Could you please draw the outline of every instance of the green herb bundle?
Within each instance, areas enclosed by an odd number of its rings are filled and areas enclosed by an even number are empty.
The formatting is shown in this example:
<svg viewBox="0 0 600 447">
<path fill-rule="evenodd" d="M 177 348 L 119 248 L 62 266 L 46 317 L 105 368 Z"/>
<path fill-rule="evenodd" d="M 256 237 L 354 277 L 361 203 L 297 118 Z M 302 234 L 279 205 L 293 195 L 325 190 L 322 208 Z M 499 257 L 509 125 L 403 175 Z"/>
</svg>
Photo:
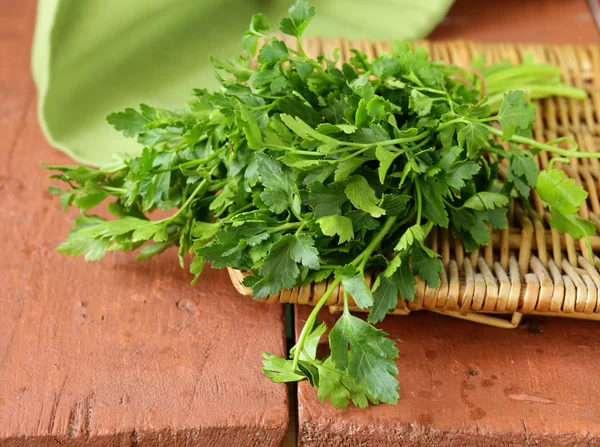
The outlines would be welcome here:
<svg viewBox="0 0 600 447">
<path fill-rule="evenodd" d="M 384 332 L 373 326 L 397 305 L 398 296 L 413 300 L 417 274 L 432 288 L 438 285 L 442 265 L 437 254 L 424 244 L 433 226 L 449 228 L 470 252 L 490 243 L 490 228 L 505 228 L 507 207 L 518 197 L 526 207 L 533 188 L 548 207 L 551 226 L 578 239 L 595 233 L 595 225 L 577 216 L 579 208 L 588 194 L 562 171 L 550 167 L 540 173 L 533 156 L 543 150 L 565 161 L 572 157 L 597 157 L 592 153 L 578 152 L 576 142 L 566 137 L 545 144 L 531 139 L 536 110 L 523 91 L 536 97 L 555 94 L 584 98 L 586 93 L 560 83 L 555 68 L 529 62 L 517 67 L 507 64 L 470 71 L 430 61 L 427 52 L 403 42 L 392 43 L 391 52 L 370 60 L 356 49 L 348 63 L 306 56 L 300 37 L 315 12 L 307 0 L 298 0 L 280 26 L 282 32 L 298 39 L 294 50 L 277 38 L 267 36 L 268 25 L 262 15 L 255 15 L 243 40 L 244 55 L 233 61 L 213 60 L 221 86 L 217 93 L 199 89 L 184 110 L 170 111 L 145 106 L 109 115 L 108 122 L 127 137 L 136 137 L 144 149 L 139 157 L 118 156 L 113 164 L 97 169 L 80 166 L 49 166 L 70 189 L 51 188 L 66 209 L 71 204 L 83 211 L 59 252 L 99 260 L 110 250 L 138 251 L 138 259 L 147 259 L 177 245 L 181 266 L 187 253 L 194 255 L 189 267 L 196 281 L 206 262 L 217 268 L 231 267 L 249 273 L 245 280 L 257 301 L 286 288 L 331 278 L 330 285 L 314 309 L 288 359 L 265 353 L 264 371 L 274 382 L 309 380 L 322 398 L 339 407 L 398 401 L 397 348 Z M 330 356 L 316 358 L 317 344 L 328 328 L 316 322 L 317 313 L 340 282 L 345 292 L 343 313 L 329 334 Z M 370 310 L 367 321 L 349 314 L 347 294 L 352 296 L 357 306 Z M 88 212 L 105 201 L 115 218 L 108 220 Z M 363 276 L 368 269 L 382 272 L 370 288 Z M 149 216 L 157 209 L 170 212 L 166 218 L 152 220 Z M 493 105 L 482 95 L 483 85 L 493 96 Z M 499 178 L 499 165 L 505 166 L 505 175 Z M 525 89 L 510 92 L 512 85 Z M 570 149 L 557 146 L 564 141 Z"/>
</svg>

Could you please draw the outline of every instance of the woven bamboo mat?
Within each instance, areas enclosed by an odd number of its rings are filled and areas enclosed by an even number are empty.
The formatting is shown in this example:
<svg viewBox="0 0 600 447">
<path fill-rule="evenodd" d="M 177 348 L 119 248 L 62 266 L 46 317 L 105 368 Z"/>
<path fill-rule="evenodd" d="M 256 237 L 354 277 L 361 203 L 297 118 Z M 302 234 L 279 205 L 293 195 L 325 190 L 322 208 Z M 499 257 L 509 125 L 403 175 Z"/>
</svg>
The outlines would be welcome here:
<svg viewBox="0 0 600 447">
<path fill-rule="evenodd" d="M 600 320 L 600 259 L 595 253 L 600 254 L 600 204 L 598 197 L 600 182 L 600 162 L 596 159 L 574 159 L 567 166 L 554 163 L 585 188 L 590 196 L 580 211 L 581 217 L 591 220 L 599 230 L 599 234 L 591 237 L 594 263 L 589 261 L 583 240 L 577 240 L 551 229 L 540 198 L 534 193 L 531 198 L 532 210 L 528 211 L 515 202 L 508 213 L 509 229 L 493 231 L 491 244 L 473 253 L 466 253 L 460 240 L 455 240 L 448 229 L 434 229 L 427 242 L 429 247 L 441 254 L 444 269 L 439 287 L 430 290 L 419 278 L 414 302 L 409 302 L 400 297 L 395 314 L 407 314 L 414 310 L 426 309 L 501 327 L 515 327 L 523 314 L 538 314 Z M 500 44 L 482 44 L 458 41 L 454 42 L 420 42 L 416 44 L 426 47 L 433 59 L 467 67 L 476 55 L 484 54 L 488 65 L 507 59 L 519 63 L 527 53 L 539 62 L 549 63 L 560 66 L 563 80 L 587 91 L 590 96 L 585 101 L 551 98 L 536 102 L 538 111 L 534 128 L 534 138 L 546 142 L 566 135 L 575 138 L 582 151 L 597 151 L 600 147 L 600 46 Z M 331 55 L 334 49 L 340 48 L 340 63 L 349 60 L 351 48 L 359 49 L 371 57 L 389 49 L 389 43 L 314 38 L 305 40 L 304 47 L 309 55 L 325 54 Z M 294 288 L 267 298 L 268 303 L 294 303 L 315 305 L 327 288 L 327 281 Z M 243 277 L 241 272 L 230 270 L 231 281 L 241 293 L 247 295 L 251 292 L 241 284 Z M 342 306 L 343 294 L 339 288 L 328 299 L 326 305 L 335 310 Z M 548 153 L 541 153 L 535 158 L 540 168 L 548 167 Z M 512 321 L 486 316 L 479 313 L 513 314 Z"/>
</svg>

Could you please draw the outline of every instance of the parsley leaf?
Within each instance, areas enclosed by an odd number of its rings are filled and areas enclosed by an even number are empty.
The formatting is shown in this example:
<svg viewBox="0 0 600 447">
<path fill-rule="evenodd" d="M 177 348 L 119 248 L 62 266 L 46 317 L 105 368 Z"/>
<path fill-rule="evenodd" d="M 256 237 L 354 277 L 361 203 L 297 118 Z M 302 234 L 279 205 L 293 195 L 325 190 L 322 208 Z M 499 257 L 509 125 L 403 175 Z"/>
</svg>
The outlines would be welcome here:
<svg viewBox="0 0 600 447">
<path fill-rule="evenodd" d="M 363 272 L 351 265 L 346 265 L 338 271 L 337 276 L 339 276 L 345 291 L 353 298 L 357 306 L 364 309 L 371 307 L 373 303 L 373 296 L 365 281 Z"/>
<path fill-rule="evenodd" d="M 332 405 L 338 408 L 347 408 L 350 400 L 356 405 L 364 409 L 368 404 L 367 397 L 361 387 L 357 386 L 347 372 L 337 369 L 330 357 L 320 363 L 315 363 L 319 373 L 319 378 L 318 397 L 324 401 L 329 399 Z"/>
<path fill-rule="evenodd" d="M 412 89 L 409 100 L 409 105 L 412 110 L 416 112 L 418 116 L 425 116 L 429 114 L 431 110 L 433 103 L 433 99 L 422 93 L 417 89 Z"/>
<path fill-rule="evenodd" d="M 395 159 L 399 154 L 394 153 L 378 145 L 376 149 L 376 156 L 380 163 L 378 171 L 379 175 L 379 180 L 382 185 L 385 181 L 386 175 L 391 165 Z"/>
<path fill-rule="evenodd" d="M 338 215 L 342 213 L 342 205 L 348 201 L 341 184 L 335 183 L 326 186 L 318 182 L 311 182 L 308 187 L 308 196 L 306 203 L 314 210 L 315 216 L 317 218 L 330 215 Z"/>
<path fill-rule="evenodd" d="M 348 217 L 336 215 L 332 215 L 330 216 L 325 216 L 317 219 L 317 223 L 319 224 L 324 235 L 331 236 L 339 235 L 339 244 L 342 244 L 354 238 L 354 234 L 352 220 Z"/>
<path fill-rule="evenodd" d="M 78 256 L 85 255 L 85 261 L 93 261 L 102 259 L 105 255 L 110 246 L 110 241 L 103 239 L 96 239 L 78 234 L 77 229 L 70 231 L 68 239 L 61 244 L 57 249 L 57 253 L 67 254 L 73 256 Z"/>
<path fill-rule="evenodd" d="M 318 252 L 314 246 L 314 242 L 310 237 L 303 235 L 297 235 L 288 234 L 280 239 L 272 245 L 260 268 L 260 279 L 253 285 L 254 299 L 260 299 L 279 292 L 283 287 L 288 288 L 292 288 L 296 281 L 300 273 L 299 264 L 315 269 L 319 269 L 319 263 Z"/>
<path fill-rule="evenodd" d="M 487 141 L 489 137 L 489 129 L 484 124 L 472 121 L 465 122 L 458 132 L 458 142 L 461 147 L 466 147 L 469 158 L 477 158 L 483 148 L 487 145 Z"/>
<path fill-rule="evenodd" d="M 538 177 L 538 169 L 533 159 L 524 155 L 516 153 L 512 153 L 510 157 L 510 163 L 507 172 L 507 180 L 514 183 L 520 195 L 525 198 L 529 197 L 531 188 L 536 186 Z"/>
<path fill-rule="evenodd" d="M 343 370 L 347 368 L 350 376 L 355 378 L 357 385 L 365 389 L 365 393 L 371 401 L 390 403 L 397 403 L 399 384 L 395 376 L 398 372 L 394 359 L 398 357 L 398 351 L 392 340 L 386 338 L 386 333 L 376 328 L 359 318 L 352 316 L 348 311 L 344 312 L 331 331 L 329 337 L 331 349 L 331 359 L 337 368 Z"/>
<path fill-rule="evenodd" d="M 353 175 L 347 183 L 345 190 L 345 194 L 353 205 L 358 209 L 366 212 L 370 214 L 374 217 L 379 217 L 385 214 L 385 210 L 378 206 L 379 200 L 376 196 L 375 192 L 364 177 L 360 175 Z"/>
<path fill-rule="evenodd" d="M 300 212 L 300 198 L 294 191 L 294 187 L 296 180 L 293 170 L 288 167 L 284 166 L 276 160 L 264 154 L 256 154 L 257 170 L 259 178 L 265 189 L 261 194 L 261 197 L 273 212 L 278 214 L 282 213 L 289 208 L 296 212 Z"/>
<path fill-rule="evenodd" d="M 374 303 L 369 315 L 368 320 L 371 323 L 376 323 L 381 321 L 384 319 L 387 312 L 395 309 L 398 299 L 399 285 L 391 279 L 381 275 L 381 278 L 379 286 L 373 295 Z"/>
<path fill-rule="evenodd" d="M 263 353 L 264 360 L 263 361 L 263 371 L 267 377 L 269 377 L 273 382 L 280 383 L 291 382 L 301 380 L 306 377 L 297 373 L 292 368 L 292 360 L 287 360 L 279 356 L 266 353 Z"/>
<path fill-rule="evenodd" d="M 518 90 L 505 93 L 497 118 L 502 127 L 502 138 L 507 141 L 513 136 L 518 129 L 525 130 L 529 129 L 533 124 L 536 112 L 535 106 L 525 99 L 523 91 Z"/>
<path fill-rule="evenodd" d="M 335 182 L 341 182 L 345 180 L 364 163 L 368 160 L 363 157 L 354 157 L 354 158 L 343 161 L 338 164 L 336 169 L 334 178 Z"/>
<path fill-rule="evenodd" d="M 423 215 L 439 226 L 448 227 L 449 223 L 448 213 L 447 213 L 443 199 L 445 193 L 444 186 L 439 182 L 435 180 L 429 180 L 416 187 L 422 188 L 422 194 L 425 199 L 423 202 Z"/>
<path fill-rule="evenodd" d="M 280 31 L 284 33 L 295 37 L 299 37 L 303 34 L 304 30 L 312 18 L 315 14 L 315 9 L 310 4 L 309 0 L 299 0 L 289 9 L 290 17 L 282 19 L 280 26 Z"/>
<path fill-rule="evenodd" d="M 592 222 L 574 215 L 564 215 L 559 211 L 553 208 L 551 210 L 550 225 L 557 230 L 564 233 L 568 233 L 576 239 L 593 235 L 597 232 L 596 227 Z"/>
<path fill-rule="evenodd" d="M 430 288 L 434 288 L 438 286 L 440 280 L 439 275 L 443 268 L 441 262 L 431 255 L 435 254 L 426 250 L 420 244 L 413 246 L 412 254 L 412 268 L 414 273 L 420 275 L 425 281 Z"/>
<path fill-rule="evenodd" d="M 118 112 L 112 113 L 107 116 L 107 120 L 116 130 L 121 131 L 125 137 L 134 137 L 143 132 L 146 125 L 153 121 L 156 110 L 144 104 L 140 105 L 141 113 L 131 108 L 127 108 L 122 112 Z"/>
<path fill-rule="evenodd" d="M 587 198 L 588 194 L 581 186 L 577 185 L 574 179 L 566 177 L 565 172 L 557 169 L 548 169 L 539 173 L 537 181 L 536 190 L 542 199 L 552 207 L 561 213 L 566 215 L 576 213 L 579 207 L 584 203 Z"/>
<path fill-rule="evenodd" d="M 463 207 L 472 209 L 477 210 L 491 210 L 504 207 L 508 205 L 509 201 L 508 197 L 500 193 L 489 192 L 487 191 L 482 191 L 468 198 L 463 205 Z"/>
</svg>

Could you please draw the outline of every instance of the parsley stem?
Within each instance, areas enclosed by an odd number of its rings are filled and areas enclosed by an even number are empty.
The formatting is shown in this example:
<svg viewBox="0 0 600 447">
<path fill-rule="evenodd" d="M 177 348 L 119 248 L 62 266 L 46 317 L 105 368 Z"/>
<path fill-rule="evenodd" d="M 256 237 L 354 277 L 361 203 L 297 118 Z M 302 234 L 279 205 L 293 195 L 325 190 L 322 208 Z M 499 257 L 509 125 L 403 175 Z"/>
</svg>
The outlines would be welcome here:
<svg viewBox="0 0 600 447">
<path fill-rule="evenodd" d="M 225 222 L 228 222 L 233 217 L 244 212 L 245 211 L 254 207 L 254 203 L 249 203 L 236 210 L 235 211 L 230 213 L 226 218 L 222 219 L 224 223 Z"/>
<path fill-rule="evenodd" d="M 271 234 L 291 229 L 295 229 L 300 227 L 304 225 L 304 222 L 292 222 L 294 223 L 289 223 L 278 226 L 268 230 L 267 231 L 268 234 Z"/>
<path fill-rule="evenodd" d="M 101 189 L 111 194 L 112 195 L 122 195 L 126 193 L 127 192 L 126 188 L 122 188 L 106 186 L 100 186 Z"/>
<path fill-rule="evenodd" d="M 576 99 L 586 99 L 588 95 L 584 90 L 572 86 L 559 84 L 560 85 L 528 84 L 518 85 L 510 84 L 510 89 L 508 85 L 504 88 L 497 89 L 502 92 L 501 94 L 494 95 L 494 99 L 499 96 L 503 98 L 505 90 L 521 90 L 525 92 L 526 97 L 537 98 L 549 96 L 561 96 Z"/>
<path fill-rule="evenodd" d="M 165 219 L 165 221 L 169 222 L 173 220 L 181 214 L 191 203 L 195 197 L 201 190 L 205 189 L 208 183 L 208 179 L 204 179 L 195 189 L 192 193 L 183 204 L 177 211 L 177 212 L 168 218 Z"/>
<path fill-rule="evenodd" d="M 450 94 L 446 91 L 423 87 L 419 87 L 415 89 L 422 91 L 426 91 L 428 92 L 442 95 L 442 97 L 438 98 L 432 98 L 434 101 L 440 99 L 446 100 L 448 103 L 452 114 L 453 112 L 454 114 L 454 104 L 457 104 L 452 98 Z"/>
<path fill-rule="evenodd" d="M 168 172 L 179 169 L 191 167 L 202 164 L 204 164 L 218 157 L 225 149 L 224 147 L 214 152 L 210 155 L 206 157 L 199 159 L 188 161 L 166 169 L 156 171 L 152 174 L 159 174 Z"/>
<path fill-rule="evenodd" d="M 326 155 L 342 153 L 348 152 L 354 148 L 359 148 L 360 150 L 348 156 L 336 161 L 343 161 L 360 154 L 378 145 L 386 146 L 390 146 L 398 144 L 414 142 L 430 136 L 431 132 L 429 129 L 413 137 L 406 137 L 368 143 L 341 142 L 341 149 L 330 151 L 323 153 L 316 151 L 311 151 L 296 149 L 292 147 L 279 145 L 268 144 L 268 148 L 271 149 L 287 151 L 298 154 L 321 157 Z M 420 147 L 430 139 L 428 137 L 426 140 L 404 151 L 399 151 L 398 154 L 400 154 Z"/>
<path fill-rule="evenodd" d="M 566 98 L 579 99 L 583 99 L 587 98 L 587 94 L 585 90 L 579 89 L 565 84 L 551 85 L 536 84 L 532 85 L 514 86 L 514 84 L 510 84 L 505 86 L 494 84 L 493 88 L 489 95 L 488 104 L 492 109 L 492 111 L 498 111 L 502 102 L 505 92 L 509 90 L 520 90 L 524 91 L 526 97 L 532 99 L 544 98 L 550 96 L 561 96 Z M 498 93 L 492 94 L 491 93 L 498 91 Z"/>
<path fill-rule="evenodd" d="M 565 157 L 572 158 L 600 158 L 600 153 L 594 152 L 582 152 L 578 151 L 579 147 L 578 143 L 572 137 L 562 137 L 547 143 L 543 143 L 530 138 L 525 137 L 518 135 L 513 135 L 510 139 L 510 141 L 521 144 L 529 145 L 529 146 Z M 503 131 L 488 124 L 484 124 L 490 133 L 494 135 L 502 138 Z M 438 126 L 438 130 L 442 129 L 447 126 L 458 122 L 469 122 L 463 118 L 457 118 L 443 123 Z M 562 149 L 553 145 L 562 141 L 566 141 L 572 145 L 569 149 Z M 486 121 L 483 119 L 476 122 Z"/>
<path fill-rule="evenodd" d="M 421 225 L 422 207 L 422 192 L 420 186 L 419 178 L 417 176 L 415 179 L 415 187 L 417 195 L 417 225 Z"/>
<path fill-rule="evenodd" d="M 566 141 L 571 144 L 571 148 L 567 149 L 562 149 L 548 143 L 542 143 L 530 138 L 517 135 L 513 135 L 510 140 L 516 143 L 524 144 L 552 153 L 560 155 L 564 157 L 573 158 L 600 158 L 600 153 L 592 152 L 579 152 L 578 150 L 579 146 L 575 140 L 569 137 L 563 137 L 551 142 L 555 144 L 562 141 Z M 491 126 L 486 125 L 491 133 L 502 138 L 502 131 Z"/>
<path fill-rule="evenodd" d="M 273 149 L 287 151 L 294 153 L 303 155 L 318 156 L 330 155 L 331 154 L 347 152 L 352 149 L 350 147 L 346 147 L 346 148 L 334 151 L 330 151 L 326 153 L 315 151 L 310 151 L 298 149 L 293 148 L 288 146 L 276 145 L 269 144 L 266 146 L 270 149 Z M 343 144 L 348 145 L 347 142 Z"/>
<path fill-rule="evenodd" d="M 292 213 L 296 218 L 299 221 L 304 224 L 305 223 L 305 219 L 302 217 L 298 211 L 294 209 L 294 206 L 293 206 L 289 209 L 291 209 Z"/>
<path fill-rule="evenodd" d="M 367 151 L 372 149 L 372 147 L 365 147 L 345 157 L 343 157 L 336 161 L 340 162 L 343 162 L 355 157 Z"/>
<path fill-rule="evenodd" d="M 284 96 L 280 96 L 266 95 L 258 92 L 254 92 L 253 95 L 256 96 L 266 99 L 279 100 L 284 98 Z M 254 110 L 258 109 L 255 106 Z M 263 106 L 258 106 L 261 107 L 265 107 Z"/>
<path fill-rule="evenodd" d="M 406 214 L 405 218 L 401 220 L 396 222 L 394 226 L 390 232 L 393 234 L 395 233 L 401 228 L 408 222 L 412 220 L 415 214 L 415 210 L 413 205 Z"/>
<path fill-rule="evenodd" d="M 292 368 L 295 372 L 297 369 L 299 360 L 306 338 L 314 326 L 317 316 L 317 315 L 326 302 L 329 297 L 342 280 L 336 277 L 332 282 L 323 295 L 312 310 L 303 327 L 297 342 L 295 350 L 295 355 L 293 359 Z"/>
<path fill-rule="evenodd" d="M 179 209 L 172 215 L 163 219 L 157 221 L 151 220 L 139 225 L 138 229 L 139 228 L 155 225 L 160 223 L 164 223 L 168 224 L 178 217 L 190 204 L 194 198 L 201 190 L 205 189 L 206 185 L 208 184 L 208 180 L 204 179 L 195 189 L 189 197 Z"/>
<path fill-rule="evenodd" d="M 432 137 L 433 136 L 429 135 L 427 137 L 417 144 L 413 146 L 411 146 L 407 148 L 409 151 L 413 151 L 420 148 L 426 144 L 431 141 Z"/>
<path fill-rule="evenodd" d="M 387 140 L 368 143 L 345 143 L 349 146 L 362 147 L 370 147 L 378 145 L 386 146 L 390 145 L 394 145 L 403 143 L 407 143 L 419 140 L 431 134 L 431 130 L 427 130 L 423 132 L 412 137 L 405 137 Z"/>
<path fill-rule="evenodd" d="M 485 151 L 491 154 L 495 154 L 505 158 L 508 158 L 509 156 L 507 151 L 503 149 L 494 147 L 486 147 Z"/>
<path fill-rule="evenodd" d="M 295 356 L 293 360 L 292 369 L 296 372 L 298 365 L 299 357 L 304 345 L 306 338 L 314 326 L 317 315 L 320 310 L 341 281 L 337 276 L 334 279 L 323 295 L 314 307 L 304 325 L 299 337 L 296 345 Z M 356 265 L 362 272 L 371 253 L 375 250 L 392 227 L 398 216 L 390 216 L 386 221 L 381 229 L 369 244 L 365 250 L 356 258 L 352 261 L 351 265 Z"/>
<path fill-rule="evenodd" d="M 269 111 L 278 104 L 279 100 L 280 100 L 285 97 L 262 96 L 264 97 L 262 98 L 273 99 L 273 101 L 272 102 L 261 106 L 253 107 L 252 110 L 265 110 Z"/>
<path fill-rule="evenodd" d="M 129 167 L 124 163 L 122 163 L 115 166 L 111 166 L 110 169 L 102 169 L 100 170 L 106 174 L 113 174 L 118 172 Z"/>
<path fill-rule="evenodd" d="M 451 202 L 444 198 L 442 198 L 442 201 L 450 208 L 456 210 L 460 209 L 460 207 L 458 207 L 454 206 Z"/>
<path fill-rule="evenodd" d="M 456 118 L 449 121 L 444 122 L 438 125 L 437 128 L 438 131 L 441 130 L 450 125 L 461 122 L 466 122 L 468 121 L 463 118 Z"/>
<path fill-rule="evenodd" d="M 492 85 L 498 83 L 503 80 L 514 78 L 522 79 L 522 77 L 526 75 L 535 76 L 560 76 L 560 68 L 553 65 L 542 65 L 524 64 L 504 68 L 493 73 L 487 74 L 485 77 L 488 84 Z"/>
<path fill-rule="evenodd" d="M 300 234 L 302 230 L 303 230 L 306 225 L 307 222 L 305 221 L 303 221 L 296 231 L 295 234 L 296 235 Z"/>
<path fill-rule="evenodd" d="M 297 40 L 298 50 L 301 56 L 306 59 L 309 59 L 303 47 L 301 37 L 297 37 Z M 313 62 L 311 58 L 309 62 Z"/>
<path fill-rule="evenodd" d="M 330 82 L 336 84 L 337 80 L 332 76 L 328 73 L 324 71 L 322 67 L 317 62 L 312 59 L 308 57 L 303 47 L 302 42 L 300 37 L 297 38 L 298 51 L 290 50 L 290 51 L 303 59 L 307 63 L 311 65 L 322 75 Z M 290 58 L 290 60 L 296 62 L 300 62 L 294 59 L 295 58 Z"/>
<path fill-rule="evenodd" d="M 380 243 L 387 234 L 392 227 L 398 216 L 392 216 L 387 218 L 387 219 L 382 227 L 366 248 L 353 260 L 351 264 L 359 268 L 362 272 L 372 252 L 379 247 Z"/>
</svg>

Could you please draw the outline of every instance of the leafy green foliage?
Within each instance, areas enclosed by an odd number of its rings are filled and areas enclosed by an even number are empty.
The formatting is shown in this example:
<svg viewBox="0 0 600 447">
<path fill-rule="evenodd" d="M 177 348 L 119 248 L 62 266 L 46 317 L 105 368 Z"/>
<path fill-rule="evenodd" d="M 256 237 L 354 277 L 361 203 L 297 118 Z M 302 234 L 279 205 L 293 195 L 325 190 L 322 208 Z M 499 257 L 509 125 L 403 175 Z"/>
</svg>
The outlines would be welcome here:
<svg viewBox="0 0 600 447">
<path fill-rule="evenodd" d="M 563 232 L 571 234 L 575 238 L 587 237 L 596 233 L 596 226 L 591 222 L 576 215 L 580 206 L 584 203 L 587 198 L 588 194 L 580 185 L 577 185 L 574 179 L 566 177 L 565 172 L 557 169 L 549 169 L 539 173 L 537 180 L 536 190 L 543 201 L 547 203 L 550 213 L 550 225 L 557 230 Z M 586 243 L 588 247 L 588 251 L 592 253 L 590 242 L 586 238 Z"/>
<path fill-rule="evenodd" d="M 315 9 L 310 4 L 309 0 L 299 0 L 289 9 L 290 17 L 282 19 L 280 26 L 280 30 L 284 33 L 296 37 L 300 37 L 311 19 L 315 14 Z"/>
<path fill-rule="evenodd" d="M 300 212 L 300 200 L 297 194 L 294 193 L 295 175 L 292 169 L 263 154 L 256 154 L 258 178 L 264 187 L 261 197 L 266 205 L 275 213 L 283 213 L 286 209 L 290 209 L 294 212 Z"/>
<path fill-rule="evenodd" d="M 300 272 L 300 267 L 303 266 L 315 269 L 319 269 L 319 263 L 318 252 L 314 246 L 314 242 L 309 236 L 288 234 L 280 239 L 272 245 L 259 270 L 259 275 L 255 276 L 260 279 L 253 286 L 255 299 L 264 298 L 272 294 L 279 292 L 283 287 L 290 288 L 296 283 Z"/>
<path fill-rule="evenodd" d="M 467 199 L 463 205 L 463 207 L 481 211 L 482 210 L 492 210 L 497 208 L 501 208 L 507 206 L 510 200 L 506 195 L 499 193 L 484 191 L 475 194 Z"/>
<path fill-rule="evenodd" d="M 154 120 L 155 109 L 141 103 L 141 113 L 131 108 L 127 108 L 122 112 L 118 112 L 112 113 L 107 116 L 107 121 L 114 126 L 116 130 L 122 131 L 126 137 L 133 137 L 138 135 L 143 132 L 145 126 Z"/>
<path fill-rule="evenodd" d="M 374 217 L 379 217 L 385 214 L 385 210 L 378 206 L 379 200 L 376 196 L 374 189 L 369 184 L 365 177 L 358 175 L 353 175 L 346 185 L 345 192 L 346 195 L 352 204 L 358 209 L 366 212 L 370 214 Z"/>
<path fill-rule="evenodd" d="M 574 214 L 585 201 L 588 195 L 586 191 L 580 186 L 576 184 L 574 179 L 566 177 L 565 172 L 557 169 L 550 169 L 541 172 L 538 177 L 536 190 L 542 199 L 551 207 L 564 214 Z"/>
<path fill-rule="evenodd" d="M 395 376 L 398 372 L 394 359 L 398 357 L 398 351 L 393 341 L 386 337 L 387 334 L 345 310 L 331 331 L 329 337 L 331 349 L 331 358 L 336 367 L 343 371 L 347 370 L 349 375 L 364 389 L 367 396 L 372 402 L 380 402 L 393 403 L 397 402 L 399 384 Z"/>
<path fill-rule="evenodd" d="M 486 143 L 489 136 L 489 131 L 485 125 L 479 122 L 472 121 L 464 122 L 458 133 L 458 142 L 461 147 L 466 147 L 468 152 L 469 158 L 478 158 L 481 150 L 486 147 Z"/>
<path fill-rule="evenodd" d="M 289 359 L 266 354 L 263 363 L 265 375 L 278 382 L 307 380 L 318 389 L 319 397 L 339 407 L 397 402 L 397 350 L 384 333 L 373 326 L 397 305 L 399 297 L 414 301 L 417 275 L 430 287 L 438 286 L 443 265 L 426 241 L 434 226 L 449 228 L 470 252 L 490 243 L 490 228 L 507 228 L 506 214 L 514 196 L 526 202 L 534 189 L 547 206 L 552 227 L 578 238 L 595 234 L 596 226 L 576 215 L 588 194 L 562 171 L 551 168 L 539 173 L 534 157 L 541 149 L 562 157 L 578 156 L 577 148 L 563 149 L 552 143 L 542 144 L 530 138 L 535 112 L 522 91 L 507 91 L 508 85 L 527 85 L 548 69 L 529 62 L 515 70 L 509 64 L 481 68 L 493 97 L 481 98 L 478 79 L 463 80 L 471 75 L 458 68 L 430 61 L 426 50 L 395 41 L 389 53 L 370 60 L 358 50 L 340 69 L 335 60 L 307 57 L 300 37 L 315 13 L 308 0 L 297 0 L 278 29 L 297 39 L 297 47 L 268 35 L 269 24 L 261 14 L 254 15 L 241 43 L 244 55 L 230 61 L 212 60 L 221 87 L 216 93 L 198 89 L 184 109 L 172 111 L 145 106 L 108 115 L 108 122 L 127 137 L 135 137 L 143 147 L 140 157 L 116 157 L 114 163 L 97 169 L 80 166 L 48 166 L 65 188 L 50 187 L 64 209 L 74 205 L 82 211 L 67 239 L 57 251 L 98 261 L 110 250 L 137 251 L 137 259 L 148 259 L 175 247 L 181 265 L 188 263 L 194 284 L 205 267 L 244 269 L 255 299 L 262 299 L 299 284 L 328 280 L 329 287 L 320 304 L 343 288 L 345 311 L 329 335 L 332 356 L 317 359 L 317 347 L 327 328 L 311 314 Z M 368 322 L 349 314 L 347 295 L 362 309 L 370 309 Z M 114 218 L 107 219 L 91 214 L 92 210 L 104 203 Z M 364 279 L 367 270 L 382 271 L 371 288 Z M 508 141 L 507 148 L 494 141 L 494 137 Z M 544 87 L 556 88 L 556 78 Z M 561 91 L 576 92 L 561 85 Z"/>
<path fill-rule="evenodd" d="M 497 118 L 502 126 L 502 139 L 509 140 L 518 130 L 525 131 L 531 128 L 536 112 L 535 106 L 525 99 L 523 91 L 509 91 L 504 95 L 504 99 L 501 105 Z"/>
<path fill-rule="evenodd" d="M 333 216 L 325 216 L 320 218 L 315 221 L 319 224 L 324 235 L 331 236 L 339 236 L 339 244 L 342 244 L 354 238 L 354 234 L 352 220 L 345 216 L 331 215 Z"/>
<path fill-rule="evenodd" d="M 398 282 L 385 276 L 381 276 L 381 281 L 377 289 L 373 295 L 373 299 L 374 303 L 370 312 L 368 320 L 371 323 L 376 323 L 383 320 L 385 317 L 387 312 L 395 309 L 398 300 L 399 286 Z"/>
<path fill-rule="evenodd" d="M 373 303 L 373 296 L 371 291 L 365 281 L 364 273 L 352 265 L 348 265 L 338 270 L 337 274 L 341 280 L 342 285 L 344 289 L 354 300 L 357 306 L 364 309 L 371 307 Z"/>
<path fill-rule="evenodd" d="M 535 187 L 537 183 L 538 173 L 538 169 L 533 159 L 525 153 L 522 155 L 517 152 L 510 154 L 510 163 L 507 175 L 507 181 L 513 183 L 521 197 L 528 198 L 530 194 L 531 188 Z"/>
</svg>

